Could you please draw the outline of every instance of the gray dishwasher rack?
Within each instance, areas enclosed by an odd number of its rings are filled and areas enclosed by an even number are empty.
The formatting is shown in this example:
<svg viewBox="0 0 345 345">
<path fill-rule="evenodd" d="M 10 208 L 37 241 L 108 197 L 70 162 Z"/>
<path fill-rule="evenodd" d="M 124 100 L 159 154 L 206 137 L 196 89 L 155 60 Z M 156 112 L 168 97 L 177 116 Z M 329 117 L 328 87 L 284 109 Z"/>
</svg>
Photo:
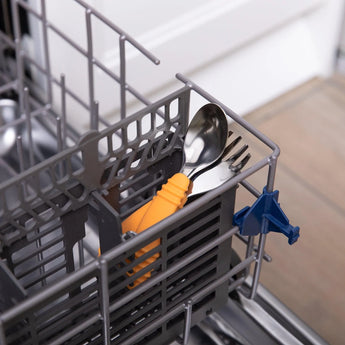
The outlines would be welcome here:
<svg viewBox="0 0 345 345">
<path fill-rule="evenodd" d="M 82 0 L 74 1 L 85 18 L 86 45 L 80 45 L 48 19 L 45 0 L 40 1 L 38 10 L 22 0 L 11 0 L 11 6 L 3 5 L 4 27 L 0 34 L 0 97 L 14 99 L 19 103 L 20 114 L 12 123 L 2 123 L 0 136 L 9 128 L 15 128 L 18 136 L 16 146 L 0 159 L 0 238 L 1 274 L 0 291 L 7 295 L 0 298 L 0 345 L 51 344 L 163 344 L 171 342 L 180 335 L 181 342 L 187 344 L 191 327 L 226 304 L 230 293 L 243 284 L 253 265 L 253 279 L 247 295 L 254 297 L 257 290 L 267 233 L 256 236 L 240 236 L 238 227 L 232 225 L 237 190 L 239 186 L 258 198 L 261 194 L 245 179 L 267 166 L 266 191 L 272 192 L 279 148 L 269 139 L 216 99 L 182 75 L 177 75 L 182 87 L 153 104 L 126 82 L 126 45 L 132 46 L 157 65 L 160 61 L 127 34 Z M 121 237 L 121 221 L 148 201 L 168 178 L 180 169 L 182 158 L 182 145 L 189 119 L 190 106 L 196 97 L 204 102 L 218 103 L 240 128 L 267 147 L 270 152 L 225 184 L 191 201 L 181 210 L 133 238 L 125 240 Z M 88 94 L 86 98 L 68 86 L 68 75 L 54 75 L 51 66 L 50 37 L 56 35 L 87 61 Z M 94 78 L 95 68 L 108 76 L 119 89 L 119 109 L 121 120 L 112 124 L 99 113 L 99 105 L 95 97 L 97 88 Z M 92 30 L 95 22 L 106 27 L 116 35 L 119 52 L 119 74 L 114 73 L 95 56 L 93 49 Z M 35 59 L 25 47 L 28 18 L 33 18 L 41 33 L 41 59 Z M 69 120 L 72 116 L 67 105 L 70 98 L 86 111 L 90 127 L 83 132 L 73 127 Z M 245 253 L 241 262 L 232 261 L 232 241 L 240 237 Z M 137 274 L 131 276 L 126 273 L 155 253 L 159 253 L 159 258 Z M 134 258 L 135 251 L 159 238 L 161 244 L 142 257 Z M 127 98 L 129 94 L 141 104 L 140 111 L 128 115 Z M 139 275 L 152 270 L 151 278 L 133 289 L 127 288 Z M 34 82 L 33 69 L 41 76 L 41 85 Z M 41 136 L 53 142 L 48 148 L 40 140 Z M 98 246 L 102 248 L 102 256 L 97 255 Z"/>
</svg>

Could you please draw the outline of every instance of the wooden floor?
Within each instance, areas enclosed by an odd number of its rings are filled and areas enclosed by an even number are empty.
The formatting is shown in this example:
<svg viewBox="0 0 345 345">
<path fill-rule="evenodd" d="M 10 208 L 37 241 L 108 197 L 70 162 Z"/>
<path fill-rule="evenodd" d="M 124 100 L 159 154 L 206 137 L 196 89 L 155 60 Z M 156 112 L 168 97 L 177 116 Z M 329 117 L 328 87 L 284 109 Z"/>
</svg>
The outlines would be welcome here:
<svg viewBox="0 0 345 345">
<path fill-rule="evenodd" d="M 291 223 L 300 226 L 301 236 L 297 243 L 292 246 L 288 245 L 287 240 L 283 235 L 275 234 L 268 236 L 266 250 L 273 258 L 273 262 L 264 264 L 260 281 L 300 317 L 331 344 L 345 344 L 345 127 L 345 77 L 335 76 L 328 80 L 313 80 L 248 115 L 247 120 L 279 145 L 281 149 L 275 186 L 280 192 L 279 200 Z M 252 176 L 251 181 L 260 190 L 265 183 L 264 176 Z M 262 153 L 262 148 L 253 142 L 249 143 L 254 155 Z M 240 203 L 248 203 L 249 198 L 240 193 Z"/>
</svg>

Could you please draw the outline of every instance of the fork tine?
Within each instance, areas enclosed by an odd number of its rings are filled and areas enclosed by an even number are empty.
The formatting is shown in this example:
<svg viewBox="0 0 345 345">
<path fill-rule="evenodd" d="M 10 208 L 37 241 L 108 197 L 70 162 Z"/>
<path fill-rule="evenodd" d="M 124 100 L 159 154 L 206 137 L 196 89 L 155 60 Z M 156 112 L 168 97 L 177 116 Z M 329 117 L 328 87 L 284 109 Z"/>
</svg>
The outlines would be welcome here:
<svg viewBox="0 0 345 345">
<path fill-rule="evenodd" d="M 230 164 L 229 167 L 230 170 L 236 173 L 242 169 L 247 163 L 251 157 L 251 155 L 249 152 L 238 164 L 234 166 Z"/>
<path fill-rule="evenodd" d="M 230 129 L 228 132 L 227 141 L 229 138 L 233 133 Z"/>
<path fill-rule="evenodd" d="M 236 138 L 226 146 L 222 155 L 222 160 L 226 160 L 228 155 L 230 152 L 238 143 L 242 138 L 243 137 L 239 136 Z"/>
<path fill-rule="evenodd" d="M 230 138 L 233 133 L 231 130 L 228 130 L 228 133 L 226 141 L 226 145 L 225 150 L 227 146 L 228 145 L 230 144 Z"/>
<path fill-rule="evenodd" d="M 226 161 L 229 161 L 231 163 L 235 162 L 248 148 L 249 146 L 246 144 L 245 144 Z"/>
</svg>

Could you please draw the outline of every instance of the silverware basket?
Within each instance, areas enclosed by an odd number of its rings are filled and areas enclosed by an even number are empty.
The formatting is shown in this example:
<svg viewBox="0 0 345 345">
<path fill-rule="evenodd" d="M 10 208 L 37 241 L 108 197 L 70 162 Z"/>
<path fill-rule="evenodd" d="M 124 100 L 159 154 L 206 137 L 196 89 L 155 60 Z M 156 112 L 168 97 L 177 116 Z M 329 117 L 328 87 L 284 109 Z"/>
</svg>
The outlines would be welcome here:
<svg viewBox="0 0 345 345">
<path fill-rule="evenodd" d="M 74 1 L 83 10 L 87 43 L 84 48 L 48 20 L 45 0 L 36 8 L 21 0 L 13 0 L 3 7 L 3 16 L 11 19 L 0 33 L 0 97 L 15 100 L 18 105 L 17 115 L 10 121 L 1 123 L 0 137 L 13 130 L 17 140 L 1 158 L 0 205 L 0 309 L 0 344 L 165 344 L 177 339 L 186 344 L 191 327 L 226 303 L 229 293 L 242 285 L 254 265 L 250 295 L 255 296 L 263 256 L 266 233 L 261 233 L 255 246 L 255 236 L 242 236 L 233 224 L 236 192 L 239 185 L 257 198 L 261 195 L 246 179 L 267 165 L 268 169 L 266 190 L 272 192 L 279 149 L 275 144 L 224 105 L 182 75 L 177 75 L 182 87 L 153 104 L 126 82 L 126 44 L 131 45 L 154 63 L 160 62 L 152 54 L 100 13 L 80 0 Z M 181 210 L 133 238 L 123 239 L 121 221 L 147 202 L 167 179 L 180 169 L 182 162 L 182 147 L 194 98 L 204 103 L 211 102 L 219 104 L 228 116 L 243 129 L 270 149 L 270 153 L 218 188 L 192 200 Z M 50 66 L 49 33 L 53 33 L 87 60 L 88 92 L 86 99 L 68 86 L 68 75 L 55 75 Z M 117 34 L 119 50 L 119 75 L 108 69 L 93 53 L 92 26 L 95 21 Z M 111 123 L 99 111 L 99 104 L 95 97 L 97 85 L 93 82 L 95 67 L 108 76 L 119 89 L 119 120 Z M 34 18 L 42 30 L 41 59 L 36 59 L 25 49 L 23 16 Z M 89 127 L 82 131 L 68 122 L 74 115 L 67 105 L 69 99 L 78 104 L 89 119 Z M 135 275 L 127 274 L 134 266 L 157 253 L 160 257 Z M 161 244 L 142 257 L 134 258 L 135 251 L 159 238 Z M 246 255 L 240 260 L 235 259 L 232 243 L 234 237 L 241 239 Z M 137 277 L 151 270 L 151 278 L 134 288 L 129 287 Z M 128 95 L 136 99 L 140 109 L 128 114 Z M 41 76 L 41 84 L 34 81 L 33 69 Z M 54 142 L 47 148 L 40 138 Z M 96 254 L 99 246 L 103 255 Z"/>
</svg>

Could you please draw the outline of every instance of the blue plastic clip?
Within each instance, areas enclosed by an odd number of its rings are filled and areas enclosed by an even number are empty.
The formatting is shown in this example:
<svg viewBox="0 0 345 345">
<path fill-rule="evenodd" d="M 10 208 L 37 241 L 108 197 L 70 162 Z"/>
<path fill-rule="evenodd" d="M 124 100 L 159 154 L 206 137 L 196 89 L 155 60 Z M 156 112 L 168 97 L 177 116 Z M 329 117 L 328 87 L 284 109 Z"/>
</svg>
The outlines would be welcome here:
<svg viewBox="0 0 345 345">
<path fill-rule="evenodd" d="M 296 242 L 299 236 L 300 227 L 294 227 L 289 224 L 289 220 L 280 207 L 278 201 L 279 191 L 273 191 L 272 193 L 268 193 L 264 187 L 262 194 L 251 207 L 248 206 L 237 212 L 233 218 L 233 225 L 239 226 L 240 234 L 246 236 L 254 236 L 260 233 L 266 234 L 271 231 L 283 233 L 288 239 L 289 244 L 291 245 Z M 266 218 L 267 222 L 263 222 Z"/>
</svg>

